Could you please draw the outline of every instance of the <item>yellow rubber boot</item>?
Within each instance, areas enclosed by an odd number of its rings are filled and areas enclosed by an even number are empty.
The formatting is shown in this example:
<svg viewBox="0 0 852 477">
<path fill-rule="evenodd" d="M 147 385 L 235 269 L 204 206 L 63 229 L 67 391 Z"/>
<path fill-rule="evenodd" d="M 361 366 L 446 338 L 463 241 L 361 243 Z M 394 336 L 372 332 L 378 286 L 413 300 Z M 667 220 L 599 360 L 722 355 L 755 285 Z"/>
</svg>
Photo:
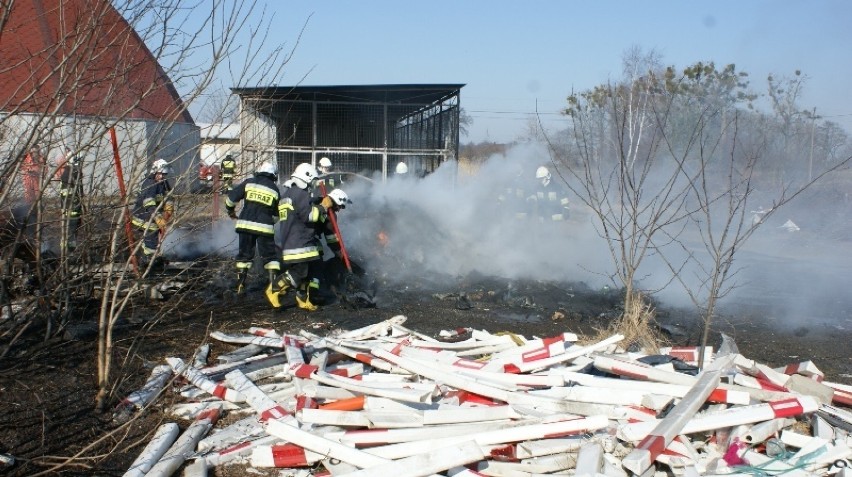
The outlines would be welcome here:
<svg viewBox="0 0 852 477">
<path fill-rule="evenodd" d="M 286 293 L 289 288 L 289 284 L 286 279 L 283 277 L 269 284 L 265 291 L 266 296 L 271 305 L 275 308 L 280 308 L 282 305 L 280 299 L 280 297 Z"/>
<path fill-rule="evenodd" d="M 304 298 L 302 298 L 302 293 L 297 293 L 296 298 L 297 306 L 302 309 L 309 311 L 316 311 L 319 307 L 310 302 L 310 296 L 309 292 L 304 294 Z"/>
</svg>

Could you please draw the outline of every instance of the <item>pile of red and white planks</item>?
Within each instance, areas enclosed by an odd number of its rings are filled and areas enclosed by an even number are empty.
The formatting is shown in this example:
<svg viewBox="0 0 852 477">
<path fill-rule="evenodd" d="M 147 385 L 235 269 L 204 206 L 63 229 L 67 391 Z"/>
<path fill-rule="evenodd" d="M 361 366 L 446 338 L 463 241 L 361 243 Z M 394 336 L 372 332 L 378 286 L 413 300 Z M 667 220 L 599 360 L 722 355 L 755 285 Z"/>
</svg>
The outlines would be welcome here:
<svg viewBox="0 0 852 477">
<path fill-rule="evenodd" d="M 404 327 L 405 317 L 398 316 L 375 325 L 322 337 L 303 331 L 298 335 L 281 335 L 270 329 L 252 329 L 244 334 L 211 333 L 221 351 L 218 365 L 206 366 L 207 349 L 200 349 L 190 364 L 178 358 L 167 358 L 168 370 L 158 366 L 147 385 L 125 401 L 140 408 L 165 386 L 163 375 L 176 374 L 185 385 L 180 391 L 185 401 L 169 409 L 174 417 L 194 419 L 182 433 L 176 424 L 164 424 L 126 474 L 130 476 L 169 476 L 182 467 L 184 475 L 207 475 L 210 468 L 234 464 L 281 469 L 276 475 L 417 476 L 512 476 L 563 475 L 625 477 L 631 475 L 743 475 L 748 474 L 851 477 L 852 386 L 829 382 L 811 361 L 775 369 L 737 354 L 714 354 L 712 349 L 663 348 L 651 359 L 619 349 L 620 335 L 582 346 L 572 332 L 542 339 L 472 330 L 469 340 L 444 343 Z M 702 352 L 706 369 L 696 375 L 676 371 L 673 363 L 695 364 Z M 665 363 L 653 366 L 642 361 Z"/>
</svg>

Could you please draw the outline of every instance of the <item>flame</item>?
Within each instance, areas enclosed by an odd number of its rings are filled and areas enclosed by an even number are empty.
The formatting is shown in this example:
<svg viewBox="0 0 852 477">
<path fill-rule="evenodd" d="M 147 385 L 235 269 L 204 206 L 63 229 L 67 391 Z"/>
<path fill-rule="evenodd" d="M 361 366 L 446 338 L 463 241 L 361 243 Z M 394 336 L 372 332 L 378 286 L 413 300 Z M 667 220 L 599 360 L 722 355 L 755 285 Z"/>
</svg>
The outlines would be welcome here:
<svg viewBox="0 0 852 477">
<path fill-rule="evenodd" d="M 389 237 L 383 230 L 378 232 L 377 237 L 378 242 L 381 246 L 386 247 L 389 241 Z"/>
</svg>

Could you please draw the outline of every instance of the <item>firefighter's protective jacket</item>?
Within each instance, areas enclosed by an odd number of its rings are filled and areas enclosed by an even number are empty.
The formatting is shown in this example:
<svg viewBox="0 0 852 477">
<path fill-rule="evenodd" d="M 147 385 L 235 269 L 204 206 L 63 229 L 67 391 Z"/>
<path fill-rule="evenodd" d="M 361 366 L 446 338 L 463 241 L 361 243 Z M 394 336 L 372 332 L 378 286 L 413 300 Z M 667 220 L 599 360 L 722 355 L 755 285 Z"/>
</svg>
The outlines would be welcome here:
<svg viewBox="0 0 852 477">
<path fill-rule="evenodd" d="M 221 178 L 225 180 L 232 179 L 234 176 L 236 168 L 236 161 L 232 157 L 228 156 L 222 160 L 221 165 L 220 174 L 221 172 Z"/>
<path fill-rule="evenodd" d="M 136 202 L 132 221 L 134 225 L 152 230 L 159 229 L 156 219 L 168 210 L 172 208 L 170 196 L 171 188 L 170 184 L 166 178 L 158 182 L 155 178 L 155 174 L 151 173 L 143 182 L 141 186 L 141 190 Z M 155 220 L 151 220 L 153 215 Z M 159 206 L 163 203 L 163 207 Z M 158 216 L 154 216 L 155 212 Z"/>
<path fill-rule="evenodd" d="M 330 172 L 328 173 L 319 175 L 315 180 L 314 183 L 315 196 L 322 196 L 321 189 L 322 184 L 325 188 L 327 193 L 334 189 L 342 187 L 345 182 L 346 174 L 339 172 Z"/>
<path fill-rule="evenodd" d="M 245 180 L 228 193 L 225 202 L 226 209 L 230 211 L 234 210 L 238 202 L 242 200 L 244 204 L 235 225 L 237 233 L 248 233 L 258 235 L 274 236 L 274 228 L 275 216 L 278 215 L 280 193 L 274 178 L 271 174 L 259 173 L 254 176 Z"/>
<path fill-rule="evenodd" d="M 69 217 L 79 217 L 81 212 L 81 200 L 83 193 L 82 168 L 79 164 L 66 164 L 63 168 L 60 178 L 60 193 L 62 204 L 62 208 Z"/>
<path fill-rule="evenodd" d="M 569 207 L 569 201 L 567 193 L 552 180 L 548 186 L 540 185 L 536 190 L 534 194 L 529 197 L 532 215 L 543 221 L 563 221 L 568 219 Z"/>
<path fill-rule="evenodd" d="M 284 185 L 279 209 L 282 257 L 285 264 L 290 264 L 321 259 L 321 245 L 318 237 L 320 230 L 324 230 L 327 213 L 324 207 L 313 202 L 310 190 L 300 188 L 288 181 Z"/>
</svg>

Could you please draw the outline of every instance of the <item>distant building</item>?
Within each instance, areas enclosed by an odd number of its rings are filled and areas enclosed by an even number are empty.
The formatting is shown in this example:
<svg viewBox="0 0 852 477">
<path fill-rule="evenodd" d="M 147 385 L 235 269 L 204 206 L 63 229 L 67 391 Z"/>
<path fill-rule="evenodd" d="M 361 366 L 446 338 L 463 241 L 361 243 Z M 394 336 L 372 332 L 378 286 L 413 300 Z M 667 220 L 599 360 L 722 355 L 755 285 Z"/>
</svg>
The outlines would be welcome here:
<svg viewBox="0 0 852 477">
<path fill-rule="evenodd" d="M 107 190 L 117 190 L 117 184 L 108 127 L 114 124 L 126 181 L 138 180 L 155 158 L 163 158 L 170 162 L 177 173 L 195 169 L 199 140 L 198 129 L 170 80 L 140 37 L 108 0 L 63 0 L 59 2 L 36 0 L 19 0 L 10 4 L 0 43 L 0 63 L 4 66 L 0 79 L 0 154 L 15 160 L 32 143 L 38 143 L 51 161 L 70 147 L 82 155 L 87 174 Z M 189 185 L 175 179 L 176 186 Z"/>
<path fill-rule="evenodd" d="M 422 175 L 432 172 L 443 162 L 457 160 L 459 144 L 459 95 L 463 84 L 392 84 L 384 85 L 306 86 L 272 86 L 231 89 L 240 97 L 242 162 L 247 166 L 271 159 L 276 160 L 283 179 L 301 162 L 317 163 L 321 157 L 329 157 L 337 170 L 371 175 L 377 173 L 386 179 L 400 161 L 405 162 L 411 173 Z"/>
</svg>

